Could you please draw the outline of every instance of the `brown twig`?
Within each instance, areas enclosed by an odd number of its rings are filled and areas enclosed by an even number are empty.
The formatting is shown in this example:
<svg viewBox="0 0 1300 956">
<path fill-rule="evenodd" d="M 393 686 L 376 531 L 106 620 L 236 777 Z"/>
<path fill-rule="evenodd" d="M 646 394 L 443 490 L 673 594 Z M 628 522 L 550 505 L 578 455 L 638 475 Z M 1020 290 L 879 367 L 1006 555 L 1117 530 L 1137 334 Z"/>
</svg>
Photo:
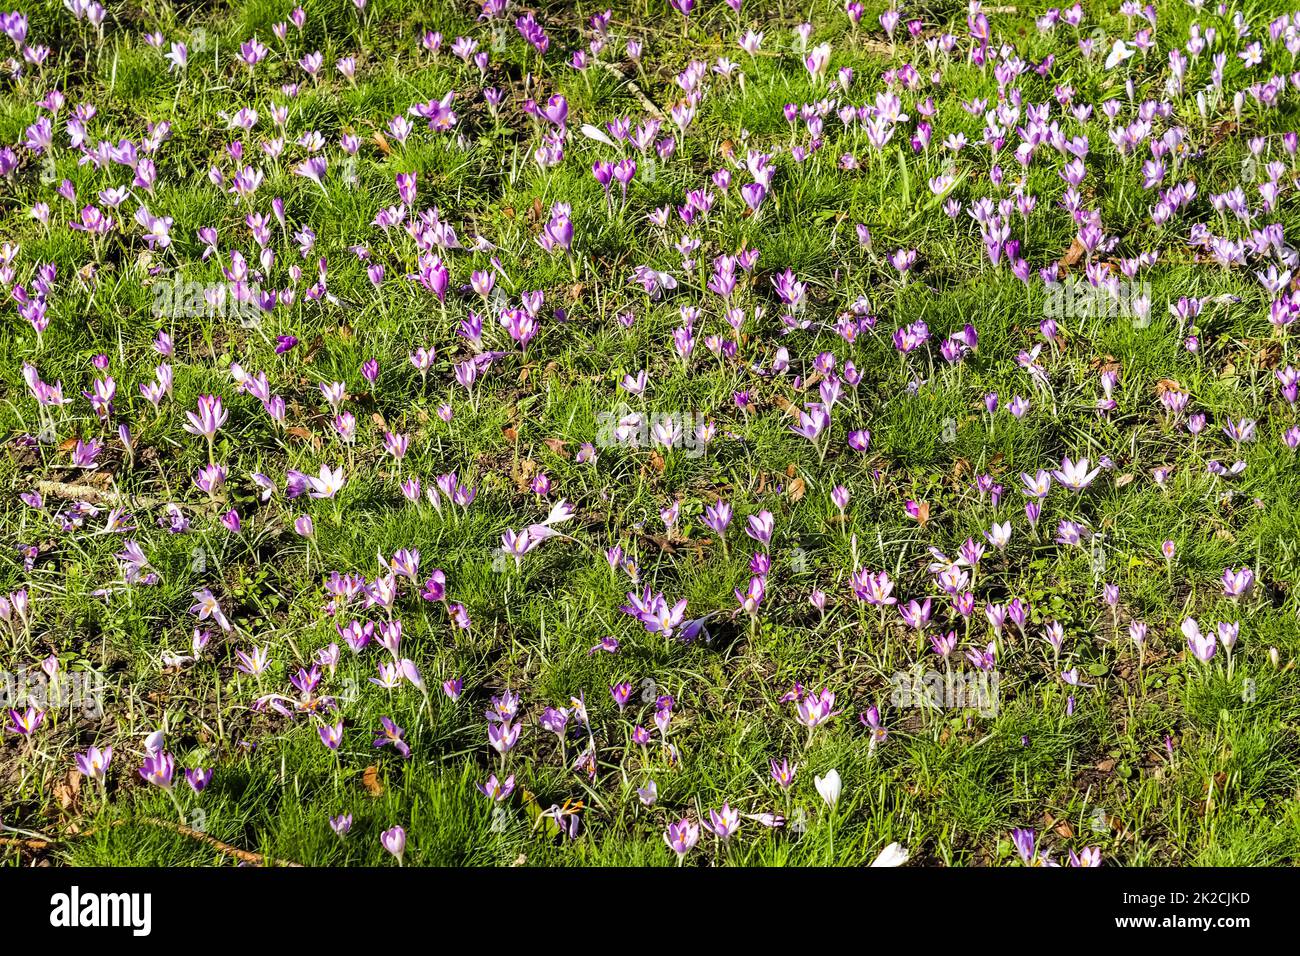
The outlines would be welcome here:
<svg viewBox="0 0 1300 956">
<path fill-rule="evenodd" d="M 87 484 L 70 484 L 57 481 L 41 480 L 36 482 L 36 489 L 41 495 L 66 500 L 85 500 L 94 503 L 102 501 L 112 504 L 148 509 L 156 506 L 160 503 L 153 499 L 128 495 L 119 492 L 103 490 Z"/>
<path fill-rule="evenodd" d="M 302 867 L 300 863 L 269 857 L 230 845 L 196 829 L 159 818 L 147 817 L 137 819 L 113 821 L 107 824 L 108 828 L 129 824 L 145 824 L 166 829 L 184 836 L 201 841 L 224 855 L 232 857 L 242 862 L 258 866 L 269 864 L 286 867 Z M 0 846 L 11 846 L 38 852 L 62 842 L 91 836 L 101 828 L 93 827 L 83 832 L 65 834 L 58 838 L 49 839 L 18 837 L 0 837 Z"/>
<path fill-rule="evenodd" d="M 639 86 L 634 79 L 629 78 L 615 65 L 611 63 L 602 63 L 605 69 L 613 75 L 623 80 L 628 90 L 646 111 L 660 119 L 664 119 L 664 113 Z"/>
</svg>

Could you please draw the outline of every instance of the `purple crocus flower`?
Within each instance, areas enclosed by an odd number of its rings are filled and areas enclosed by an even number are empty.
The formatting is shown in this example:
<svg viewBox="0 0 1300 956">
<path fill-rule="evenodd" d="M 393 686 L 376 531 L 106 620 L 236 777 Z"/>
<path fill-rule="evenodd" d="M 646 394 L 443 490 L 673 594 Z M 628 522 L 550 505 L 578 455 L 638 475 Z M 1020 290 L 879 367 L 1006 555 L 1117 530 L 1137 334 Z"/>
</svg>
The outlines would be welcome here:
<svg viewBox="0 0 1300 956">
<path fill-rule="evenodd" d="M 101 751 L 97 746 L 90 746 L 86 752 L 75 755 L 75 763 L 79 772 L 89 779 L 103 781 L 111 764 L 114 749 L 110 746 L 106 747 Z"/>
<path fill-rule="evenodd" d="M 700 833 L 698 825 L 691 822 L 689 818 L 684 817 L 675 823 L 669 825 L 664 834 L 665 843 L 677 856 L 679 865 L 698 842 Z"/>
<path fill-rule="evenodd" d="M 409 758 L 411 754 L 410 748 L 403 739 L 405 731 L 390 718 L 386 716 L 380 717 L 382 729 L 380 734 L 373 742 L 374 748 L 381 748 L 390 744 L 405 758 Z"/>
<path fill-rule="evenodd" d="M 407 840 L 405 830 L 400 826 L 395 826 L 390 829 L 382 832 L 380 836 L 380 841 L 383 848 L 397 859 L 398 865 L 402 865 Z"/>
<path fill-rule="evenodd" d="M 171 790 L 175 768 L 175 761 L 170 753 L 161 752 L 148 755 L 139 770 L 140 776 L 147 782 L 166 790 Z"/>
</svg>

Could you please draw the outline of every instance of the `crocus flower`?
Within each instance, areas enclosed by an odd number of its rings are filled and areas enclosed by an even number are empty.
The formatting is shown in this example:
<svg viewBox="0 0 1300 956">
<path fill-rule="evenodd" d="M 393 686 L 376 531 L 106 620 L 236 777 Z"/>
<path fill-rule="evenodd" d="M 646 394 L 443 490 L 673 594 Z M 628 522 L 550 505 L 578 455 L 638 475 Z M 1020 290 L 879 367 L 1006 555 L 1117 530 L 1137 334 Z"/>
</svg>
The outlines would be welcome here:
<svg viewBox="0 0 1300 956">
<path fill-rule="evenodd" d="M 105 747 L 102 751 L 97 746 L 91 746 L 88 750 L 75 756 L 75 763 L 79 772 L 89 779 L 103 781 L 111 764 L 114 749 L 110 746 Z"/>
<path fill-rule="evenodd" d="M 1242 567 L 1235 570 L 1231 569 L 1225 569 L 1221 579 L 1225 596 L 1236 599 L 1244 597 L 1250 592 L 1254 581 L 1254 575 L 1251 569 L 1247 567 Z"/>
<path fill-rule="evenodd" d="M 740 826 L 740 814 L 725 802 L 720 810 L 709 810 L 709 820 L 701 824 L 708 830 L 724 842 L 737 832 Z"/>
<path fill-rule="evenodd" d="M 770 760 L 771 775 L 775 782 L 783 789 L 789 789 L 793 782 L 798 768 L 797 764 L 791 765 L 787 759 L 783 759 L 779 764 L 775 759 Z"/>
<path fill-rule="evenodd" d="M 494 802 L 503 802 L 510 796 L 515 787 L 515 775 L 510 775 L 504 782 L 498 781 L 497 774 L 492 774 L 484 784 L 476 785 L 478 790 Z"/>
<path fill-rule="evenodd" d="M 1203 663 L 1208 663 L 1215 655 L 1217 642 L 1215 632 L 1206 634 L 1202 632 L 1196 619 L 1188 617 L 1182 622 L 1181 629 L 1187 641 L 1188 646 L 1195 658 Z"/>
<path fill-rule="evenodd" d="M 165 790 L 171 790 L 175 768 L 175 761 L 171 754 L 164 752 L 148 755 L 139 770 L 139 774 L 145 781 Z"/>
<path fill-rule="evenodd" d="M 897 842 L 893 842 L 886 846 L 868 866 L 873 867 L 898 867 L 904 865 L 910 857 L 909 851 Z"/>
<path fill-rule="evenodd" d="M 334 724 L 322 724 L 318 729 L 319 736 L 323 744 L 331 751 L 337 751 L 341 745 L 344 728 L 343 723 L 341 720 Z"/>
<path fill-rule="evenodd" d="M 382 832 L 380 836 L 380 841 L 383 848 L 397 859 L 399 865 L 401 867 L 407 840 L 405 830 L 400 826 L 395 826 L 390 829 Z"/>
<path fill-rule="evenodd" d="M 9 730 L 22 736 L 29 737 L 43 724 L 45 713 L 33 706 L 28 706 L 25 710 L 21 711 L 14 709 L 9 710 L 10 723 Z"/>
<path fill-rule="evenodd" d="M 1067 456 L 1062 459 L 1060 468 L 1052 472 L 1053 476 L 1061 484 L 1077 492 L 1087 487 L 1100 472 L 1100 468 L 1096 468 L 1089 471 L 1089 460 L 1084 458 L 1074 462 Z"/>
<path fill-rule="evenodd" d="M 310 495 L 314 498 L 331 499 L 342 489 L 346 482 L 342 468 L 331 469 L 326 465 L 322 465 L 318 477 L 307 476 L 306 480 L 310 487 Z"/>
<path fill-rule="evenodd" d="M 375 738 L 373 744 L 375 748 L 381 748 L 390 744 L 405 758 L 409 758 L 411 754 L 410 748 L 403 739 L 405 731 L 390 718 L 384 716 L 380 718 L 382 730 L 379 736 Z"/>
<path fill-rule="evenodd" d="M 814 780 L 815 788 L 828 807 L 834 809 L 841 795 L 842 789 L 842 782 L 837 769 L 831 769 L 823 776 L 815 776 Z"/>
<path fill-rule="evenodd" d="M 692 850 L 699 840 L 700 830 L 699 826 L 691 822 L 689 818 L 684 817 L 675 823 L 669 825 L 664 834 L 664 839 L 669 848 L 677 855 L 679 865 L 687 854 Z"/>
</svg>

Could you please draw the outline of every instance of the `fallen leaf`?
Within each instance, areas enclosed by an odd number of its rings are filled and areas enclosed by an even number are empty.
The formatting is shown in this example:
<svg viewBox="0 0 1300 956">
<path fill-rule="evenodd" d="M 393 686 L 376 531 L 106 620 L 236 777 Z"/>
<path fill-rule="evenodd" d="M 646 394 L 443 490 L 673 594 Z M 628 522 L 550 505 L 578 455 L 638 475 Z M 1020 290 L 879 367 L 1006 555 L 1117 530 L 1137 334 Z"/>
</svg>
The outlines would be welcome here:
<svg viewBox="0 0 1300 956">
<path fill-rule="evenodd" d="M 773 404 L 787 414 L 792 416 L 795 420 L 799 420 L 800 411 L 797 405 L 792 403 L 780 395 L 773 396 Z"/>
<path fill-rule="evenodd" d="M 806 484 L 803 478 L 796 478 L 790 484 L 788 490 L 788 497 L 793 502 L 797 502 L 803 498 L 806 492 Z"/>
<path fill-rule="evenodd" d="M 512 470 L 512 475 L 515 481 L 518 492 L 525 495 L 531 491 L 531 481 L 533 476 L 537 471 L 537 463 L 530 459 L 522 459 Z"/>
<path fill-rule="evenodd" d="M 379 780 L 378 766 L 372 765 L 365 768 L 362 779 L 363 785 L 370 796 L 376 798 L 382 795 L 384 790 L 383 784 Z"/>
<path fill-rule="evenodd" d="M 1062 258 L 1059 263 L 1062 268 L 1070 268 L 1076 265 L 1083 257 L 1086 251 L 1082 244 L 1076 236 L 1072 241 L 1070 246 Z"/>
<path fill-rule="evenodd" d="M 82 774 L 76 769 L 69 770 L 65 779 L 54 784 L 53 792 L 62 809 L 68 809 L 76 802 L 80 789 Z"/>
</svg>

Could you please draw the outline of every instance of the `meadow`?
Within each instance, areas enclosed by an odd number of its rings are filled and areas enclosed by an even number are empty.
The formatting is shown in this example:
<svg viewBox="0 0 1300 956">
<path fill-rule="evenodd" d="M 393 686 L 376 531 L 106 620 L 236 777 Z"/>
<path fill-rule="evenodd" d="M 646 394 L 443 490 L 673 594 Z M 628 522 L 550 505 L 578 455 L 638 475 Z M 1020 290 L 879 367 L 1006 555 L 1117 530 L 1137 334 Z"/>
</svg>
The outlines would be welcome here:
<svg viewBox="0 0 1300 956">
<path fill-rule="evenodd" d="M 624 0 L 536 4 L 507 0 L 251 0 L 247 3 L 24 1 L 0 20 L 0 862 L 10 866 L 782 866 L 1279 866 L 1300 858 L 1300 421 L 1290 327 L 1299 316 L 1300 15 L 1284 0 L 1093 2 L 1065 7 L 840 0 Z"/>
</svg>

